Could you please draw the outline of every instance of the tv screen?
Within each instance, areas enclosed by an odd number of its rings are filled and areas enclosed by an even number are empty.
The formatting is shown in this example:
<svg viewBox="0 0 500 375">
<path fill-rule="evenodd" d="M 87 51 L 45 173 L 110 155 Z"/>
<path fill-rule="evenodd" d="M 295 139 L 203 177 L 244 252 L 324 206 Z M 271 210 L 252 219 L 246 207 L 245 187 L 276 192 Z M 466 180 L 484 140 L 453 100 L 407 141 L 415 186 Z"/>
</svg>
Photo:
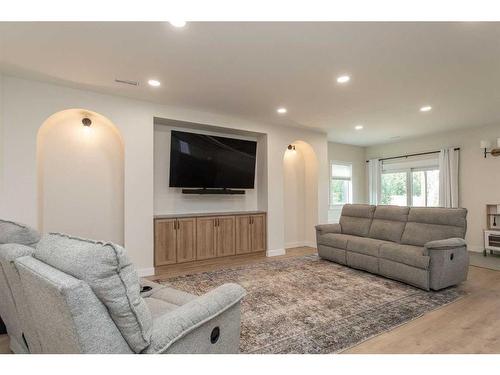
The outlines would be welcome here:
<svg viewBox="0 0 500 375">
<path fill-rule="evenodd" d="M 198 188 L 231 188 L 250 189 L 254 187 L 257 142 L 251 141 L 177 131 L 171 131 L 170 173 L 169 187 Z"/>
</svg>

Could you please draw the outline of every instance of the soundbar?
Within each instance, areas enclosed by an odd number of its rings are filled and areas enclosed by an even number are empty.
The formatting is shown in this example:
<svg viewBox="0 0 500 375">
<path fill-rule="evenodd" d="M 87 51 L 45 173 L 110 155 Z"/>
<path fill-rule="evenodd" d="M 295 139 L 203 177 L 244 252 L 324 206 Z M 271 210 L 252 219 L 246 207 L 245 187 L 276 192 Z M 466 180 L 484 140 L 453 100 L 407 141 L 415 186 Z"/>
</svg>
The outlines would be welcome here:
<svg viewBox="0 0 500 375">
<path fill-rule="evenodd" d="M 227 188 L 219 189 L 213 189 L 201 188 L 199 189 L 182 189 L 182 193 L 185 194 L 194 194 L 203 195 L 207 194 L 224 195 L 243 195 L 245 194 L 245 190 L 226 189 Z"/>
</svg>

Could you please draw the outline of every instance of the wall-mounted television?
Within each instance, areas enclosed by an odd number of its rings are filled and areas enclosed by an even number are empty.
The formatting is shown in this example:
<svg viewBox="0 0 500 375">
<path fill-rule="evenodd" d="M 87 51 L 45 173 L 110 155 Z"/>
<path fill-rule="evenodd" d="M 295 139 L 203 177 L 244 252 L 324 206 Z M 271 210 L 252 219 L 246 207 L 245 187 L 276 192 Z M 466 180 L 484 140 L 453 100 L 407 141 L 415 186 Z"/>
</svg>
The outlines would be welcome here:
<svg viewBox="0 0 500 375">
<path fill-rule="evenodd" d="M 219 189 L 254 189 L 256 157 L 257 142 L 252 141 L 172 130 L 171 135 L 170 170 L 169 187 Z"/>
</svg>

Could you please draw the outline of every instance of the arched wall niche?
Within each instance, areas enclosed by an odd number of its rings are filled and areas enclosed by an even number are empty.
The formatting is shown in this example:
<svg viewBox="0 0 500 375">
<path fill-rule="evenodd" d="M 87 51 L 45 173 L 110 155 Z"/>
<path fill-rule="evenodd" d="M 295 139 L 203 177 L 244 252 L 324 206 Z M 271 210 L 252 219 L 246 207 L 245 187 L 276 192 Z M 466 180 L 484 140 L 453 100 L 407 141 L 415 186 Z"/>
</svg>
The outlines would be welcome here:
<svg viewBox="0 0 500 375">
<path fill-rule="evenodd" d="M 45 232 L 62 232 L 81 237 L 113 242 L 124 245 L 124 144 L 119 130 L 109 119 L 95 112 L 83 109 L 68 109 L 53 114 L 41 126 L 37 134 L 38 213 L 39 228 Z M 92 122 L 91 126 L 83 126 L 82 118 L 89 118 Z"/>
<path fill-rule="evenodd" d="M 295 147 L 294 149 L 285 151 L 283 159 L 284 193 L 284 224 L 285 246 L 287 248 L 302 246 L 315 246 L 315 236 L 314 227 L 318 220 L 318 161 L 313 148 L 306 142 L 297 140 L 290 144 Z"/>
</svg>

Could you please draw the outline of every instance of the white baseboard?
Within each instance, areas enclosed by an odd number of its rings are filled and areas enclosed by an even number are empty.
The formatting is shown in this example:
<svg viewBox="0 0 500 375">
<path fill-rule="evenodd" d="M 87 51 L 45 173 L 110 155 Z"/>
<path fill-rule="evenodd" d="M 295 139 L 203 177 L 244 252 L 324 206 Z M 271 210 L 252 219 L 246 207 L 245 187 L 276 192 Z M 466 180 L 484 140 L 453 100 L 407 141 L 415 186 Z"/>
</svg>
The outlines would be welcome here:
<svg viewBox="0 0 500 375">
<path fill-rule="evenodd" d="M 484 250 L 484 246 L 474 245 L 468 245 L 467 248 L 467 250 L 471 252 L 475 252 L 482 253 Z"/>
<path fill-rule="evenodd" d="M 154 276 L 155 272 L 155 269 L 153 268 L 142 268 L 144 269 L 139 269 L 137 270 L 139 278 L 140 277 Z"/>
<path fill-rule="evenodd" d="M 286 250 L 284 248 L 282 249 L 277 249 L 267 250 L 266 255 L 266 256 L 271 257 L 275 256 L 284 255 L 286 254 Z"/>
<path fill-rule="evenodd" d="M 303 241 L 299 241 L 301 242 L 297 242 L 289 243 L 285 244 L 285 248 L 287 249 L 299 247 L 311 247 L 316 248 L 316 244 L 315 242 Z"/>
<path fill-rule="evenodd" d="M 316 242 L 312 242 L 306 241 L 303 246 L 315 248 L 317 247 Z"/>
</svg>

